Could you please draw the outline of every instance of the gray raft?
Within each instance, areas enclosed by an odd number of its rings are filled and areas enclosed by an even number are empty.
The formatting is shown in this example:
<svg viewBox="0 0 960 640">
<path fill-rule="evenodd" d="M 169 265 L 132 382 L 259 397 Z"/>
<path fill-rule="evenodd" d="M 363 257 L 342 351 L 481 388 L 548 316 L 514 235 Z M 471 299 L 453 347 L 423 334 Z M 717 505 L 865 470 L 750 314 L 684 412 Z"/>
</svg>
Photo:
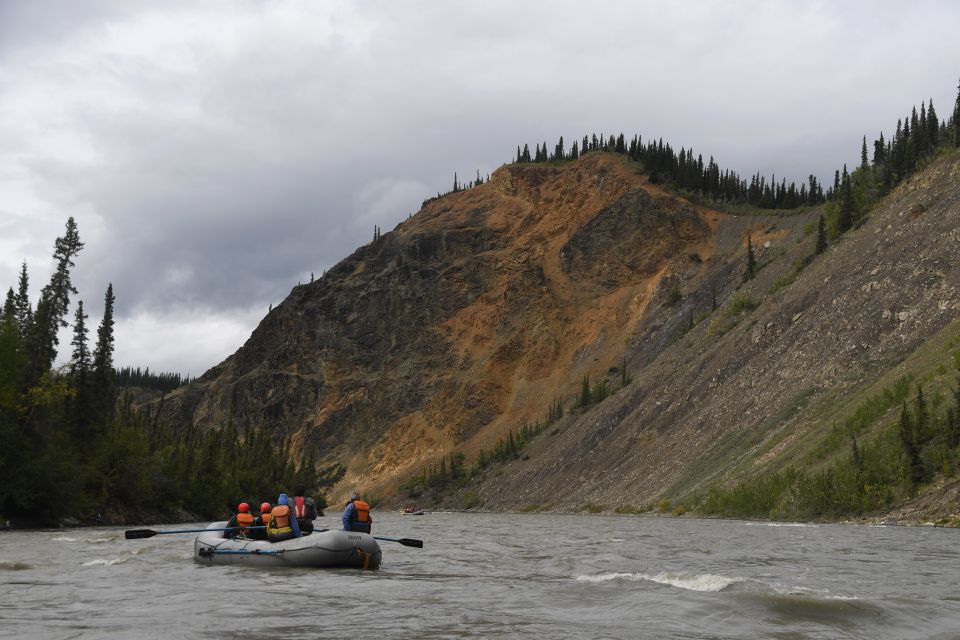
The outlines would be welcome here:
<svg viewBox="0 0 960 640">
<path fill-rule="evenodd" d="M 275 543 L 238 537 L 229 539 L 223 538 L 223 531 L 202 532 L 194 541 L 194 561 L 201 564 L 232 565 L 267 567 L 343 567 L 367 569 L 378 569 L 381 563 L 382 553 L 376 540 L 370 534 L 339 530 L 315 531 L 305 536 Z M 216 522 L 209 525 L 209 529 L 226 528 L 227 522 Z"/>
</svg>

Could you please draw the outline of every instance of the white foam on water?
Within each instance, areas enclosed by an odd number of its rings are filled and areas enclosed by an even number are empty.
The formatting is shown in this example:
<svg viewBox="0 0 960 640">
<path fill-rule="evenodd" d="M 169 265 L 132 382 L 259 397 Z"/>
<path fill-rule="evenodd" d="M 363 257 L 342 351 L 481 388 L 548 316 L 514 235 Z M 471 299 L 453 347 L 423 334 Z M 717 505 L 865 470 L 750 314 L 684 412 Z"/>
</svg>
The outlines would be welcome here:
<svg viewBox="0 0 960 640">
<path fill-rule="evenodd" d="M 785 585 L 777 583 L 762 583 L 778 595 L 789 596 L 807 596 L 830 600 L 853 601 L 860 599 L 856 596 L 832 595 L 829 590 Z"/>
<path fill-rule="evenodd" d="M 648 581 L 688 590 L 703 592 L 719 592 L 734 584 L 746 581 L 746 578 L 721 576 L 716 574 L 698 574 L 686 572 L 663 572 L 654 575 L 641 573 L 623 573 L 612 572 L 593 575 L 581 575 L 576 577 L 577 581 L 597 583 L 615 580 L 638 581 Z"/>
<path fill-rule="evenodd" d="M 51 541 L 64 542 L 77 542 L 79 538 L 75 538 L 66 536 L 60 536 L 52 538 L 51 537 Z"/>
<path fill-rule="evenodd" d="M 126 562 L 129 558 L 115 558 L 113 559 L 95 559 L 84 563 L 81 565 L 87 567 L 94 566 L 110 566 Z"/>
<path fill-rule="evenodd" d="M 784 527 L 813 528 L 818 528 L 820 525 L 809 523 L 795 523 L 773 522 L 746 522 L 745 526 L 761 526 L 777 528 Z"/>
</svg>

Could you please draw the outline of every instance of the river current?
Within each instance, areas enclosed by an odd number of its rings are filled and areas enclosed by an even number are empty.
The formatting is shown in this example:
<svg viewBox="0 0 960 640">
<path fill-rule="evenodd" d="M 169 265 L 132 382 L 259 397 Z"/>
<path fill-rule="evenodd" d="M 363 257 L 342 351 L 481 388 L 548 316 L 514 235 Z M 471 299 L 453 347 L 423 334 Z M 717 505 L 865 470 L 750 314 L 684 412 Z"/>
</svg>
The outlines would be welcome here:
<svg viewBox="0 0 960 640">
<path fill-rule="evenodd" d="M 192 559 L 192 534 L 160 535 L 147 539 L 125 541 L 122 527 L 0 533 L 0 637 L 56 639 L 79 638 L 362 638 L 682 638 L 686 639 L 729 638 L 960 638 L 960 531 L 942 528 L 788 524 L 679 518 L 433 513 L 417 517 L 375 512 L 375 535 L 423 539 L 423 550 L 383 541 L 384 562 L 380 571 L 272 569 L 196 565 Z M 318 526 L 336 527 L 336 516 L 318 519 Z M 154 526 L 156 530 L 186 528 L 190 525 Z"/>
</svg>

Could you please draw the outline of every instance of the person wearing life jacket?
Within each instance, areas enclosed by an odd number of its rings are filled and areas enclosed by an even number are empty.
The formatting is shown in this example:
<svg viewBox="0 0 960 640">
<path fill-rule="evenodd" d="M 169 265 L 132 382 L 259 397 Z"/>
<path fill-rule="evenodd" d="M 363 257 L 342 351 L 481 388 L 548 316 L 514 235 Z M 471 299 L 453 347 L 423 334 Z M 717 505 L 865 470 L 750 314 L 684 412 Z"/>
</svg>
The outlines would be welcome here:
<svg viewBox="0 0 960 640">
<path fill-rule="evenodd" d="M 288 498 L 285 493 L 281 493 L 278 498 L 277 503 L 271 510 L 266 531 L 268 538 L 271 542 L 278 542 L 296 537 L 301 537 L 302 535 L 296 518 L 292 516 Z"/>
<path fill-rule="evenodd" d="M 265 527 L 268 525 L 271 511 L 271 506 L 269 502 L 263 502 L 260 506 L 260 514 L 255 521 L 255 526 L 261 526 Z M 254 529 L 252 533 L 255 539 L 264 540 L 268 540 L 266 529 Z"/>
<path fill-rule="evenodd" d="M 247 527 L 255 526 L 255 518 L 250 512 L 249 503 L 243 502 L 238 505 L 236 514 L 228 521 L 226 529 L 224 532 L 224 538 L 231 538 L 239 536 L 248 537 L 252 537 L 253 531 Z"/>
<path fill-rule="evenodd" d="M 293 511 L 299 525 L 301 531 L 305 534 L 311 533 L 314 529 L 313 520 L 318 517 L 318 514 L 315 502 L 312 497 L 305 497 L 305 487 L 301 485 L 296 488 L 293 505 Z"/>
<path fill-rule="evenodd" d="M 355 531 L 367 533 L 371 533 L 372 521 L 369 504 L 360 499 L 359 493 L 354 492 L 351 496 L 350 500 L 347 504 L 342 517 L 343 528 L 347 531 Z"/>
</svg>

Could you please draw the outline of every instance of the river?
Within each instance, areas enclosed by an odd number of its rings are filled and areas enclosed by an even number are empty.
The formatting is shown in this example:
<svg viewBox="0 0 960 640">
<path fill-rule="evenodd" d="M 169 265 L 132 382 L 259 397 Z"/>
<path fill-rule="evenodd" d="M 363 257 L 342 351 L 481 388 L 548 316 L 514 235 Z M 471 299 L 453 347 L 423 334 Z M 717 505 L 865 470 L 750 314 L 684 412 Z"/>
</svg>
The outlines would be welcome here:
<svg viewBox="0 0 960 640">
<path fill-rule="evenodd" d="M 657 638 L 896 638 L 960 638 L 960 531 L 942 528 L 788 524 L 679 518 L 431 513 L 419 517 L 375 512 L 375 534 L 424 539 L 423 550 L 383 541 L 384 561 L 380 571 L 239 568 L 193 564 L 191 533 L 125 541 L 121 527 L 0 533 L 0 637 L 56 639 L 79 638 L 374 638 Z M 319 526 L 336 526 L 336 516 L 319 519 Z"/>
</svg>

